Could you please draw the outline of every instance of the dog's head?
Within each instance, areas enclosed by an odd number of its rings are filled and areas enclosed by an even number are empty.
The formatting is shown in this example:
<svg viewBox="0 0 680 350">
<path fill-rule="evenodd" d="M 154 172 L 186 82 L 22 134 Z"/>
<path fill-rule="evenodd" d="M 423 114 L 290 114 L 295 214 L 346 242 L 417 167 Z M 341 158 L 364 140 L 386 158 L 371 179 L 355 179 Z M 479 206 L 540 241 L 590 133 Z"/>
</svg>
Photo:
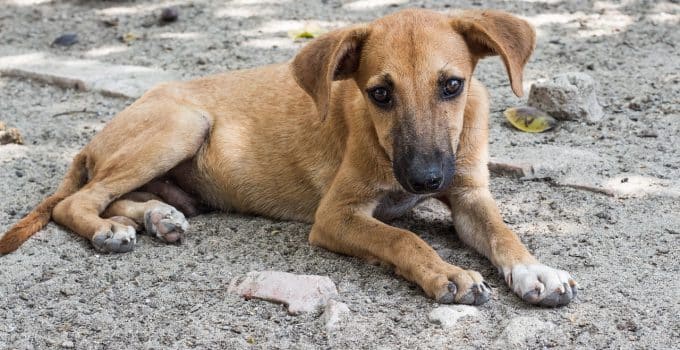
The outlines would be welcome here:
<svg viewBox="0 0 680 350">
<path fill-rule="evenodd" d="M 535 36 L 533 29 L 527 22 L 509 14 L 497 11 L 467 11 L 455 16 L 448 16 L 425 10 L 405 10 L 370 23 L 333 31 L 311 42 L 303 48 L 293 61 L 292 68 L 299 85 L 313 98 L 321 118 L 325 119 L 329 111 L 332 81 L 353 78 L 365 101 L 367 118 L 371 119 L 380 143 L 391 160 L 395 177 L 406 190 L 413 193 L 430 193 L 446 188 L 452 181 L 455 164 L 455 151 L 458 146 L 472 74 L 478 60 L 486 56 L 501 55 L 508 73 L 512 88 L 516 95 L 521 96 L 523 68 L 534 48 Z"/>
</svg>

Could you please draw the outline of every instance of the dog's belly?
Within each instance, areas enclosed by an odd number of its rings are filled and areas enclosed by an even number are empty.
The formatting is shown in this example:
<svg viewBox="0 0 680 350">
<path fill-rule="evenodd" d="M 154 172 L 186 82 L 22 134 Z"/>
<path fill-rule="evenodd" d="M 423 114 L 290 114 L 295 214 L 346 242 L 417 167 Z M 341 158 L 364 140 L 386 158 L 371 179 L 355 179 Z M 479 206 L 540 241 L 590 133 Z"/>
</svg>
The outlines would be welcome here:
<svg viewBox="0 0 680 350">
<path fill-rule="evenodd" d="M 222 167 L 206 166 L 203 159 L 198 159 L 196 166 L 198 170 L 196 180 L 191 186 L 203 202 L 211 207 L 225 211 L 234 211 L 239 213 L 260 215 L 272 218 L 308 222 L 313 222 L 316 209 L 321 198 L 321 193 L 302 176 L 294 176 L 273 171 L 265 171 L 266 165 L 232 161 L 228 156 L 224 156 Z M 269 168 L 276 168 L 274 164 Z"/>
<path fill-rule="evenodd" d="M 323 142 L 331 138 L 324 135 L 323 130 L 314 130 L 314 126 L 292 128 L 291 125 L 302 125 L 311 123 L 287 123 L 279 122 L 283 117 L 272 116 L 268 119 L 270 124 L 278 124 L 276 128 L 259 125 L 257 119 L 226 119 L 218 120 L 211 134 L 209 143 L 197 154 L 192 166 L 193 177 L 188 184 L 203 202 L 217 209 L 265 216 L 270 218 L 308 222 L 313 222 L 315 213 L 324 192 L 336 173 L 341 161 L 341 153 L 334 149 L 340 142 Z"/>
<path fill-rule="evenodd" d="M 394 191 L 386 194 L 380 201 L 378 205 L 373 212 L 373 216 L 379 220 L 384 221 L 389 221 L 397 218 L 405 214 L 418 204 L 430 196 L 424 195 L 419 195 L 410 193 L 403 191 Z"/>
</svg>

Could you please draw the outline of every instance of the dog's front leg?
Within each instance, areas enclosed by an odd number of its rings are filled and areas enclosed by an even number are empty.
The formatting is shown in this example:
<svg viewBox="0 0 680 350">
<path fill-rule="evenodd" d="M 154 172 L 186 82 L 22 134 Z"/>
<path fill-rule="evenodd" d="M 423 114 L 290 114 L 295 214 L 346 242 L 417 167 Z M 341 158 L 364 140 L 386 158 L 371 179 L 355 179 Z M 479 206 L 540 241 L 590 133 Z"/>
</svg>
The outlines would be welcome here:
<svg viewBox="0 0 680 350">
<path fill-rule="evenodd" d="M 503 222 L 499 211 L 487 187 L 483 186 L 453 187 L 450 192 L 449 197 L 455 227 L 460 239 L 490 259 L 503 275 L 509 287 L 524 300 L 530 303 L 546 306 L 558 306 L 568 304 L 576 295 L 576 281 L 565 271 L 551 268 L 540 263 L 529 253 L 516 234 L 509 229 Z M 473 179 L 468 179 L 467 183 L 473 183 Z"/>
<path fill-rule="evenodd" d="M 514 232 L 509 229 L 502 220 L 500 213 L 488 189 L 489 174 L 487 165 L 488 161 L 488 96 L 482 84 L 473 79 L 470 85 L 470 90 L 465 111 L 464 126 L 460 136 L 460 141 L 456 157 L 456 172 L 453 183 L 445 196 L 451 208 L 455 228 L 461 240 L 488 258 L 499 270 L 512 290 L 528 303 L 549 306 L 567 305 L 576 295 L 576 283 L 566 271 L 551 268 L 539 263 L 528 251 Z"/>
<path fill-rule="evenodd" d="M 441 303 L 481 304 L 489 300 L 491 290 L 478 272 L 459 268 L 442 260 L 433 248 L 412 232 L 387 225 L 372 217 L 372 212 L 375 207 L 375 202 L 371 200 L 369 191 L 365 191 L 359 195 L 341 191 L 340 188 L 352 188 L 340 185 L 332 187 L 322 201 L 316 213 L 316 219 L 309 237 L 310 243 L 340 253 L 370 260 L 378 260 L 394 266 L 397 273 L 422 287 L 426 294 Z"/>
</svg>

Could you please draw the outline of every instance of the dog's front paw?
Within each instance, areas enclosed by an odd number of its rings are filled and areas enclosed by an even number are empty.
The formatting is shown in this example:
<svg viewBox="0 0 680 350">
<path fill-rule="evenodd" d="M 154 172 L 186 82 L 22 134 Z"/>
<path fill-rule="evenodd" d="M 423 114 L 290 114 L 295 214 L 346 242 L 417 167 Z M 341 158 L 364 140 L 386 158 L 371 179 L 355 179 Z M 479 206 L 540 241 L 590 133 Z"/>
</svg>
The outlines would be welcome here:
<svg viewBox="0 0 680 350">
<path fill-rule="evenodd" d="M 130 226 L 115 223 L 96 232 L 91 239 L 93 246 L 99 251 L 105 253 L 124 253 L 132 251 L 136 243 L 136 232 L 134 228 Z"/>
<path fill-rule="evenodd" d="M 577 284 L 567 271 L 555 269 L 541 264 L 518 264 L 510 268 L 503 268 L 502 271 L 507 284 L 513 291 L 525 301 L 531 304 L 553 307 L 567 305 L 574 299 L 577 293 Z"/>
<path fill-rule="evenodd" d="M 180 241 L 184 233 L 188 227 L 188 223 L 184 215 L 173 207 L 168 205 L 163 204 L 150 209 L 145 212 L 144 219 L 145 227 L 147 234 L 154 236 L 162 240 L 170 243 Z"/>
<path fill-rule="evenodd" d="M 458 304 L 479 305 L 486 303 L 490 298 L 491 294 L 491 290 L 489 286 L 478 272 L 471 270 L 464 270 L 457 268 L 453 268 L 443 274 L 436 277 L 434 282 L 435 290 L 432 294 L 438 303 L 449 304 L 454 303 Z"/>
</svg>

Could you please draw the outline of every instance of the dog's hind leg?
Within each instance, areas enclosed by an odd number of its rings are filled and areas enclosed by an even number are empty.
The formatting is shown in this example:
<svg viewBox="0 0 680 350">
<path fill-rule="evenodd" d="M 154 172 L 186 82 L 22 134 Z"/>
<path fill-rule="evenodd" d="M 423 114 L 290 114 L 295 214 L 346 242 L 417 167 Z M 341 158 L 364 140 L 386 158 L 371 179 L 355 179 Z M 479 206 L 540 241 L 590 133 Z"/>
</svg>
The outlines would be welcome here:
<svg viewBox="0 0 680 350">
<path fill-rule="evenodd" d="M 125 252 L 133 250 L 136 241 L 136 233 L 133 226 L 122 224 L 116 220 L 102 218 L 100 215 L 113 201 L 163 175 L 183 161 L 192 158 L 206 141 L 212 125 L 212 119 L 208 114 L 167 100 L 151 99 L 164 92 L 160 90 L 148 94 L 113 119 L 105 129 L 101 131 L 83 151 L 88 157 L 89 180 L 84 187 L 57 205 L 53 212 L 53 217 L 56 222 L 67 227 L 85 238 L 90 239 L 96 249 L 105 252 Z"/>
<path fill-rule="evenodd" d="M 174 207 L 187 217 L 192 217 L 197 215 L 206 210 L 206 207 L 193 196 L 188 193 L 168 179 L 159 179 L 152 181 L 141 188 L 139 190 L 144 192 L 135 192 L 140 194 L 145 193 L 149 193 L 160 198 L 154 198 L 162 201 Z M 133 199 L 136 201 L 145 201 L 140 199 Z"/>
<path fill-rule="evenodd" d="M 113 202 L 108 207 L 101 215 L 105 218 L 110 218 L 116 221 L 127 224 L 134 227 L 143 227 L 148 235 L 153 236 L 170 243 L 180 241 L 184 233 L 188 227 L 188 223 L 183 214 L 172 206 L 163 202 L 157 197 L 149 193 L 139 192 L 132 192 Z"/>
</svg>

